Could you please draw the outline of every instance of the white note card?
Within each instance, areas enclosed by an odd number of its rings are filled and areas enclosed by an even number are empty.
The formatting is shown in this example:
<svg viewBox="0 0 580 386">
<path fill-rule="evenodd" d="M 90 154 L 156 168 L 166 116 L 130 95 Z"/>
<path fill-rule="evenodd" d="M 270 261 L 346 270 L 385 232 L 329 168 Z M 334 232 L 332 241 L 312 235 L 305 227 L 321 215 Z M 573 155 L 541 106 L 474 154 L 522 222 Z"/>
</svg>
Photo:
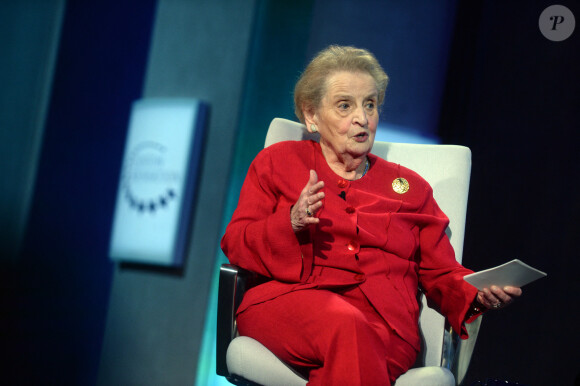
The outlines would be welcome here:
<svg viewBox="0 0 580 386">
<path fill-rule="evenodd" d="M 543 277 L 547 276 L 547 274 L 528 265 L 517 259 L 511 261 L 496 267 L 470 274 L 465 276 L 464 280 L 471 284 L 480 290 L 487 287 L 488 288 L 493 285 L 500 287 L 509 286 L 521 287 Z"/>
</svg>

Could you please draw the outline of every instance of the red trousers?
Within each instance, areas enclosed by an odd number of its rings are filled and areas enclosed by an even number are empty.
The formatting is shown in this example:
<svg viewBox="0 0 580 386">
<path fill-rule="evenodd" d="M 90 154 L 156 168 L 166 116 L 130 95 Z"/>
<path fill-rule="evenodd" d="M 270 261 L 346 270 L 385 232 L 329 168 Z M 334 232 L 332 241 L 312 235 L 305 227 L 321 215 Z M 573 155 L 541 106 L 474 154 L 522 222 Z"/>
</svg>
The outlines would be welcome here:
<svg viewBox="0 0 580 386">
<path fill-rule="evenodd" d="M 269 349 L 279 358 L 309 378 L 309 385 L 389 385 L 399 376 L 412 366 L 415 360 L 417 353 L 413 347 L 393 332 L 372 306 L 358 287 L 337 292 L 319 289 L 298 290 L 250 307 L 237 316 L 239 334 L 256 339 Z"/>
</svg>

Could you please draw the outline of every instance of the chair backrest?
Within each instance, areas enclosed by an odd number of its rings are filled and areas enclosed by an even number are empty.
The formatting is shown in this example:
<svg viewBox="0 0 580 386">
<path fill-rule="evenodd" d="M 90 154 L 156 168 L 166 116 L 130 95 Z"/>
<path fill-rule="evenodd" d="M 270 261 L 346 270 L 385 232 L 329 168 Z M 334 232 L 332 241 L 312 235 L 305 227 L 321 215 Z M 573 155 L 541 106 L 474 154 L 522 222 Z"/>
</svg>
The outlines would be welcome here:
<svg viewBox="0 0 580 386">
<path fill-rule="evenodd" d="M 376 141 L 373 147 L 372 153 L 391 162 L 398 163 L 415 171 L 428 181 L 434 190 L 434 196 L 439 206 L 450 219 L 450 224 L 447 232 L 455 252 L 457 261 L 461 263 L 463 246 L 468 194 L 471 169 L 471 152 L 469 148 L 455 145 L 435 145 L 392 143 Z M 422 304 L 419 324 L 423 341 L 423 350 L 419 356 L 417 364 L 421 366 L 441 366 L 445 322 L 443 316 L 436 310 L 427 305 L 426 298 L 422 296 Z M 275 118 L 271 123 L 266 138 L 265 147 L 277 142 L 288 140 L 303 140 L 307 139 L 318 140 L 319 135 L 309 133 L 303 124 L 280 118 Z"/>
</svg>

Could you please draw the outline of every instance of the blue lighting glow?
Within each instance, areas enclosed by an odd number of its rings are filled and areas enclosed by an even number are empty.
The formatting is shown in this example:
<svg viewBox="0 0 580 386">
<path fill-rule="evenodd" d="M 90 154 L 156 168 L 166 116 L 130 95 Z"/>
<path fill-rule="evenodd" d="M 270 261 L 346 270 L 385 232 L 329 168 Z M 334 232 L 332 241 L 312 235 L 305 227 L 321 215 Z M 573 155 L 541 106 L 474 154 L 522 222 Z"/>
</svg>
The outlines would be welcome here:
<svg viewBox="0 0 580 386">
<path fill-rule="evenodd" d="M 418 130 L 387 123 L 380 123 L 376 131 L 375 141 L 403 143 L 430 144 L 436 144 L 440 143 L 439 137 L 434 136 L 430 136 L 420 132 Z"/>
</svg>

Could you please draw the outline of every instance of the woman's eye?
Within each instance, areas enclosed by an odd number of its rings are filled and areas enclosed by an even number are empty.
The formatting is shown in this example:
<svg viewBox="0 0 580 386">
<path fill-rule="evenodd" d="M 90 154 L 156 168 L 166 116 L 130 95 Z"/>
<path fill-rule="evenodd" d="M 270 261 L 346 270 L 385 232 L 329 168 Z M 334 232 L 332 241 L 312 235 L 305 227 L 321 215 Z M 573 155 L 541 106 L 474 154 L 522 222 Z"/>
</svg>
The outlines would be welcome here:
<svg viewBox="0 0 580 386">
<path fill-rule="evenodd" d="M 369 102 L 366 104 L 366 108 L 370 110 L 373 110 L 375 107 L 375 103 L 373 102 Z"/>
<path fill-rule="evenodd" d="M 348 103 L 340 103 L 338 107 L 342 110 L 346 110 L 350 107 Z"/>
</svg>

